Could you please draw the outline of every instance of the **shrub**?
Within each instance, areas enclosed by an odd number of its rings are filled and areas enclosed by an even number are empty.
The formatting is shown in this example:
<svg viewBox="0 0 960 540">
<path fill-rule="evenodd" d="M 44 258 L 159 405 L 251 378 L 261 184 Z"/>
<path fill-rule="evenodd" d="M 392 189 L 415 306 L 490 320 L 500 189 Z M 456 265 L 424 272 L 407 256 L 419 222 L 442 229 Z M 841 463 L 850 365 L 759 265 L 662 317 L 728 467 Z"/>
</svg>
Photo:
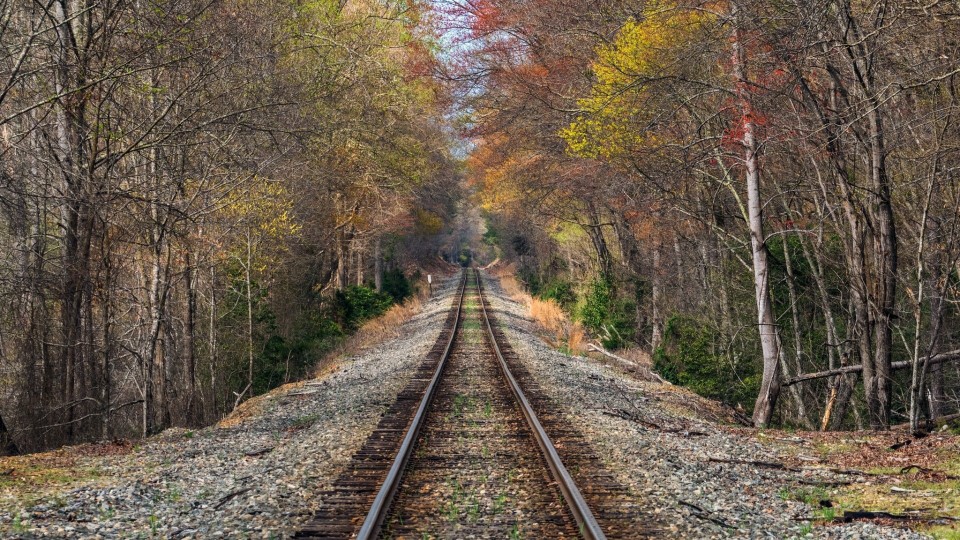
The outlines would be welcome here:
<svg viewBox="0 0 960 540">
<path fill-rule="evenodd" d="M 393 297 L 385 293 L 379 293 L 373 289 L 365 286 L 352 286 L 337 292 L 335 301 L 340 320 L 343 326 L 351 332 L 356 331 L 368 320 L 378 316 L 385 312 L 393 303 Z"/>
<path fill-rule="evenodd" d="M 577 302 L 577 295 L 571 283 L 564 281 L 553 281 L 541 289 L 539 296 L 545 300 L 553 300 L 568 313 L 572 312 Z"/>
<path fill-rule="evenodd" d="M 516 273 L 517 277 L 523 282 L 530 295 L 539 296 L 542 290 L 543 284 L 538 274 L 532 268 L 525 266 L 521 266 Z"/>
<path fill-rule="evenodd" d="M 724 351 L 720 332 L 710 325 L 689 317 L 675 316 L 669 319 L 665 326 L 662 345 L 654 353 L 654 368 L 667 380 L 689 388 L 700 395 L 732 405 L 741 405 L 747 408 L 751 407 L 759 388 L 760 375 L 759 366 L 749 362 L 733 362 L 728 354 Z"/>
<path fill-rule="evenodd" d="M 605 348 L 613 349 L 620 348 L 629 343 L 633 336 L 634 330 L 633 304 L 617 299 L 615 292 L 609 280 L 600 278 L 592 282 L 579 313 L 580 319 L 589 330 L 600 338 Z"/>
<path fill-rule="evenodd" d="M 395 303 L 401 303 L 413 294 L 413 288 L 408 278 L 398 268 L 384 273 L 382 284 L 382 292 L 390 296 Z"/>
</svg>

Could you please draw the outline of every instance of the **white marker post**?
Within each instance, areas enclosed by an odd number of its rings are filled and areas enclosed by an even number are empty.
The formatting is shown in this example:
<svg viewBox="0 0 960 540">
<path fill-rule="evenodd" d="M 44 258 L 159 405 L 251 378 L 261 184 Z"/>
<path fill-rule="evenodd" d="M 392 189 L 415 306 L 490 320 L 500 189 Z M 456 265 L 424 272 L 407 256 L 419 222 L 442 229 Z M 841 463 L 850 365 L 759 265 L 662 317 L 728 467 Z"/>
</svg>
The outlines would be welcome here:
<svg viewBox="0 0 960 540">
<path fill-rule="evenodd" d="M 430 296 L 432 296 L 432 275 L 428 274 L 427 278 L 429 291 Z"/>
</svg>

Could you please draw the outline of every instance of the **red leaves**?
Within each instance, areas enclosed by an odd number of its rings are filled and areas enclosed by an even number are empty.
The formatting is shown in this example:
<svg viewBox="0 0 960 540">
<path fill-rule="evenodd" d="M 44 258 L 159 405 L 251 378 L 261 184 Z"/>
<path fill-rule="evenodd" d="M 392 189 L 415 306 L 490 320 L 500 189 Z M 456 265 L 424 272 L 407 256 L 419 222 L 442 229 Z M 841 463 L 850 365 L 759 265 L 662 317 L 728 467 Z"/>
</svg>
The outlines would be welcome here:
<svg viewBox="0 0 960 540">
<path fill-rule="evenodd" d="M 471 30 L 474 36 L 477 37 L 485 35 L 495 31 L 502 27 L 501 13 L 498 7 L 490 0 L 480 0 L 474 3 L 474 10 L 472 14 L 471 26 Z"/>
<path fill-rule="evenodd" d="M 433 74 L 437 64 L 437 60 L 422 41 L 417 40 L 406 43 L 406 48 L 407 52 L 405 60 L 405 78 L 407 81 L 427 78 Z"/>
</svg>

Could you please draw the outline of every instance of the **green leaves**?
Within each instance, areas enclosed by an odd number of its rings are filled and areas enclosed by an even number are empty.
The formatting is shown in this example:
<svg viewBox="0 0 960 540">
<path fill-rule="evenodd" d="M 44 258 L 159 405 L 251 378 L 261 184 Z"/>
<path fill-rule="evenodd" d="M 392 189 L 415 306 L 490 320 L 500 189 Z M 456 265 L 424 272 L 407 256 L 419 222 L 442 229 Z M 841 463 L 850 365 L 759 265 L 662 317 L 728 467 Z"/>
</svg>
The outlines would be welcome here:
<svg viewBox="0 0 960 540">
<path fill-rule="evenodd" d="M 605 278 L 598 278 L 592 282 L 579 315 L 582 322 L 591 332 L 599 337 L 606 348 L 615 349 L 625 346 L 633 336 L 634 331 L 630 305 L 618 298 L 611 282 Z"/>
</svg>

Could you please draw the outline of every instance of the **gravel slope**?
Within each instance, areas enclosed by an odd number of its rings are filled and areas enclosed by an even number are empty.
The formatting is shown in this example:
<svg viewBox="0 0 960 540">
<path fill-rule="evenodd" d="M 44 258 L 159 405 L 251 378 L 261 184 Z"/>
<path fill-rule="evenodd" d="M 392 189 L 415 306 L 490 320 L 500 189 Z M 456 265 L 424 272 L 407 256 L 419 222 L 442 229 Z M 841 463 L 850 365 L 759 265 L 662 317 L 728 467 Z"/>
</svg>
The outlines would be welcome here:
<svg viewBox="0 0 960 540">
<path fill-rule="evenodd" d="M 839 479 L 830 473 L 811 471 L 796 473 L 748 465 L 715 462 L 710 459 L 779 462 L 782 458 L 760 444 L 704 418 L 717 418 L 724 413 L 713 404 L 681 388 L 640 381 L 590 359 L 571 357 L 552 349 L 536 336 L 526 307 L 505 297 L 496 280 L 485 274 L 485 284 L 498 321 L 530 373 L 557 404 L 569 410 L 569 420 L 577 425 L 612 472 L 652 507 L 667 538 L 829 538 L 834 539 L 927 538 L 914 532 L 862 523 L 809 529 L 806 525 L 811 514 L 806 504 L 782 499 L 781 494 L 802 479 L 809 481 Z"/>
<path fill-rule="evenodd" d="M 129 454 L 100 457 L 79 457 L 80 465 L 97 470 L 97 478 L 68 491 L 37 493 L 38 501 L 25 507 L 0 490 L 0 538 L 283 538 L 309 518 L 319 503 L 318 494 L 330 486 L 403 387 L 416 366 L 429 351 L 437 337 L 460 279 L 452 278 L 435 287 L 434 299 L 424 305 L 423 310 L 400 328 L 399 337 L 347 361 L 334 372 L 321 379 L 285 388 L 253 401 L 244 417 L 194 432 L 173 429 L 144 442 Z"/>
</svg>

